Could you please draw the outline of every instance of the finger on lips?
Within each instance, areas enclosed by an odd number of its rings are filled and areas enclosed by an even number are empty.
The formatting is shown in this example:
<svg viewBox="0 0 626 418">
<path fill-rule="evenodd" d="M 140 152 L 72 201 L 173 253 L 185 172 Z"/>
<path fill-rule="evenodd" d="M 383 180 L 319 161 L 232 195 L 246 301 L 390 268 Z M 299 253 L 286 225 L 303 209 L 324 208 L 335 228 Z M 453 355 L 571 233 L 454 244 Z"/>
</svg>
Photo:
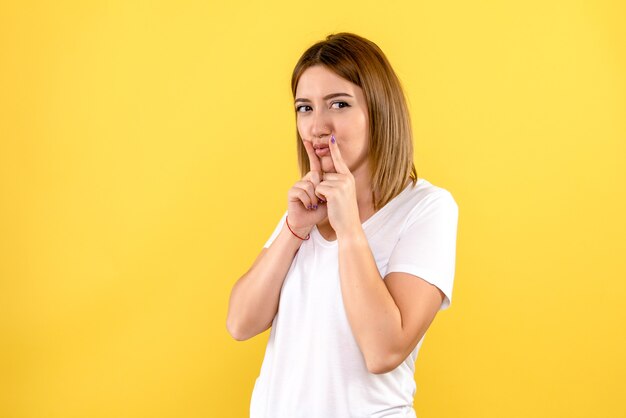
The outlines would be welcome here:
<svg viewBox="0 0 626 418">
<path fill-rule="evenodd" d="M 307 154 L 309 158 L 310 166 L 310 170 L 307 174 L 307 180 L 311 182 L 316 189 L 323 180 L 323 173 L 321 167 L 321 163 L 318 156 L 315 153 L 315 151 L 311 142 L 305 140 L 303 141 Z M 326 200 L 313 192 L 313 196 L 314 196 L 318 199 L 320 203 L 327 203 Z M 314 208 L 317 206 L 314 204 L 311 206 L 307 206 L 308 209 Z"/>
<path fill-rule="evenodd" d="M 303 143 L 304 143 L 305 149 L 309 158 L 310 168 L 311 171 L 316 171 L 321 172 L 321 164 L 319 160 L 319 159 L 315 153 L 315 151 L 311 142 L 304 140 Z"/>
<path fill-rule="evenodd" d="M 329 146 L 330 150 L 331 156 L 337 173 L 345 174 L 350 172 L 342 157 L 337 141 L 333 133 Z"/>
</svg>

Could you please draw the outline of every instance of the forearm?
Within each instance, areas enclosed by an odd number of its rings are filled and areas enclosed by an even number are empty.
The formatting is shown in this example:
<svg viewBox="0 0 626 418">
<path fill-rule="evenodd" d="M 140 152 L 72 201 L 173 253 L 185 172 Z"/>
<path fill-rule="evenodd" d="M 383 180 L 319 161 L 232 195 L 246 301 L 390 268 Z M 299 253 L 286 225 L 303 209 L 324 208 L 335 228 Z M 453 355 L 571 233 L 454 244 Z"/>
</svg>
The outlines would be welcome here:
<svg viewBox="0 0 626 418">
<path fill-rule="evenodd" d="M 380 370 L 392 361 L 389 357 L 395 352 L 395 347 L 402 333 L 402 320 L 400 311 L 384 283 L 378 269 L 364 232 L 360 226 L 354 232 L 338 238 L 339 254 L 339 269 L 342 293 L 346 313 L 354 335 L 367 363 L 368 369 L 373 372 Z"/>
<path fill-rule="evenodd" d="M 285 225 L 270 247 L 266 249 L 264 256 L 254 264 L 247 273 L 238 280 L 232 288 L 227 317 L 227 327 L 232 335 L 239 340 L 244 340 L 250 338 L 267 329 L 270 323 L 274 318 L 278 308 L 280 292 L 283 283 L 294 257 L 302 242 L 291 233 Z"/>
</svg>

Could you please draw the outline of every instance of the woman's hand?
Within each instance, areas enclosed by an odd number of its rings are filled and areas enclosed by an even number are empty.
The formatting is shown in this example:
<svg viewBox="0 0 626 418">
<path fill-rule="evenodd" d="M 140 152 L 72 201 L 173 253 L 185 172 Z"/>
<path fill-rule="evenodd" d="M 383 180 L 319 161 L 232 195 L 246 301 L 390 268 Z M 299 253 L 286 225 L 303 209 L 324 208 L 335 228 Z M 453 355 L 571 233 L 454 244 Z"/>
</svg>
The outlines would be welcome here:
<svg viewBox="0 0 626 418">
<path fill-rule="evenodd" d="M 303 141 L 306 150 L 309 158 L 310 166 L 310 171 L 288 191 L 288 219 L 290 228 L 300 236 L 303 237 L 307 235 L 313 227 L 327 217 L 327 208 L 324 202 L 320 200 L 316 194 L 316 189 L 321 182 L 322 172 L 321 163 L 318 157 L 315 153 L 311 143 L 307 141 Z M 317 204 L 317 209 L 313 208 Z"/>
<path fill-rule="evenodd" d="M 327 202 L 327 209 L 329 221 L 337 235 L 338 239 L 345 234 L 351 233 L 356 228 L 361 226 L 360 218 L 357 201 L 355 180 L 347 165 L 343 159 L 334 135 L 333 134 L 329 146 L 336 173 L 323 173 L 323 179 L 315 189 L 316 196 L 322 196 Z M 310 158 L 312 153 L 308 149 Z"/>
</svg>

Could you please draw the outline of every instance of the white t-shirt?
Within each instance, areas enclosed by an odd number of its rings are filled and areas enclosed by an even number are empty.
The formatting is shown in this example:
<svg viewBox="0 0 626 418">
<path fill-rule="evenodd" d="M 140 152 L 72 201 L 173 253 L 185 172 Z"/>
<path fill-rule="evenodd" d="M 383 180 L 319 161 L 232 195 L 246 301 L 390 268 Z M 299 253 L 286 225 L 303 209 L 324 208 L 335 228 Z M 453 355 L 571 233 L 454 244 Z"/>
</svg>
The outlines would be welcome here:
<svg viewBox="0 0 626 418">
<path fill-rule="evenodd" d="M 405 361 L 392 371 L 382 374 L 370 373 L 350 327 L 343 303 L 339 277 L 337 241 L 326 241 L 314 225 L 309 240 L 303 241 L 293 260 L 282 286 L 278 311 L 273 321 L 263 363 L 252 393 L 250 411 L 250 418 L 281 418 L 416 417 L 413 405 L 416 386 L 414 378 L 415 362 L 424 337 Z M 412 182 L 399 194 L 364 222 L 362 226 L 382 277 L 391 272 L 405 272 L 419 277 L 438 287 L 446 295 L 439 310 L 447 309 L 451 302 L 455 265 L 458 207 L 450 192 L 421 178 L 413 189 Z M 285 212 L 265 246 L 269 247 L 282 229 L 287 213 Z"/>
</svg>

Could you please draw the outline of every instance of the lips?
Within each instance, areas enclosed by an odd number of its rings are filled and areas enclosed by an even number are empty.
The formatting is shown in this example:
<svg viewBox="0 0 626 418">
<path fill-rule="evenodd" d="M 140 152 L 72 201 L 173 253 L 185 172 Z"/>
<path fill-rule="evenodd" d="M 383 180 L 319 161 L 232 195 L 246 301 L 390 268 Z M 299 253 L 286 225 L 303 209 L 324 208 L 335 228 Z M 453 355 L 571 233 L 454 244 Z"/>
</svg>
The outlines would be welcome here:
<svg viewBox="0 0 626 418">
<path fill-rule="evenodd" d="M 315 151 L 316 155 L 320 157 L 330 155 L 330 151 L 328 147 L 326 146 L 327 147 L 322 147 L 315 149 Z"/>
</svg>

